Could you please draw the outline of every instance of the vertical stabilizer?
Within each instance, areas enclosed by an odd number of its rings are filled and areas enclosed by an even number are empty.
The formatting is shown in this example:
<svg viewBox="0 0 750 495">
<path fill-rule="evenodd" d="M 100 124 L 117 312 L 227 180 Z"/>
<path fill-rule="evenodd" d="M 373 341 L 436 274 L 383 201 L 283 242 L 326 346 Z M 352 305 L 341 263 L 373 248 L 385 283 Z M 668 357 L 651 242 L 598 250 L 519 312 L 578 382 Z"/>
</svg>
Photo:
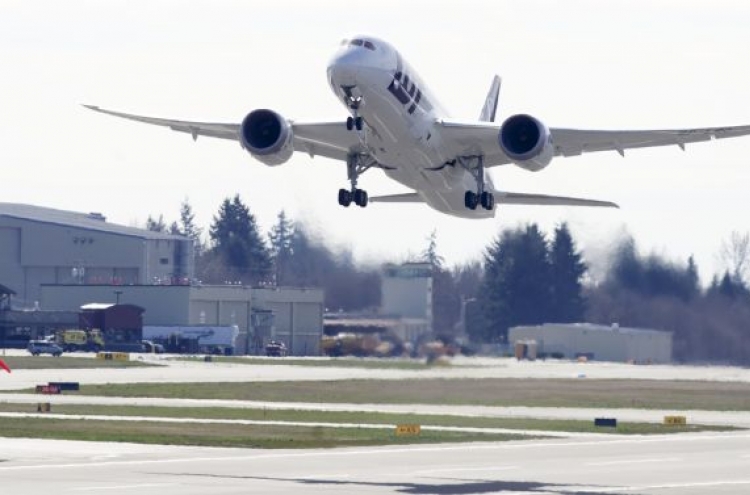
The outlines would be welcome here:
<svg viewBox="0 0 750 495">
<path fill-rule="evenodd" d="M 479 120 L 486 122 L 494 122 L 498 104 L 500 85 L 501 87 L 501 78 L 495 74 L 491 86 L 480 114 Z"/>
</svg>

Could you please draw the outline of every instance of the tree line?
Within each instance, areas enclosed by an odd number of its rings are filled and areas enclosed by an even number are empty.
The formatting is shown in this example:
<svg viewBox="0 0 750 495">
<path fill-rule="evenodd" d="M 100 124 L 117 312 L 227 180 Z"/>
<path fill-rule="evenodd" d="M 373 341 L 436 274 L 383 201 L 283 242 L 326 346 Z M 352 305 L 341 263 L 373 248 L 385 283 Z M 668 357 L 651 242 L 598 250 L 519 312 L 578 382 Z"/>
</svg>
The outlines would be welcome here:
<svg viewBox="0 0 750 495">
<path fill-rule="evenodd" d="M 534 223 L 525 226 L 501 230 L 485 251 L 483 259 L 447 267 L 439 253 L 436 231 L 428 237 L 424 251 L 408 260 L 429 263 L 433 270 L 433 327 L 436 334 L 451 337 L 462 330 L 475 342 L 505 342 L 510 326 L 548 323 L 585 322 L 667 330 L 674 333 L 674 355 L 677 360 L 750 363 L 750 290 L 746 282 L 750 266 L 750 235 L 735 234 L 722 248 L 722 257 L 728 264 L 727 272 L 716 275 L 706 289 L 701 286 L 695 261 L 691 256 L 682 264 L 654 254 L 642 255 L 631 237 L 623 239 L 611 255 L 603 279 L 594 282 L 588 275 L 589 267 L 566 224 L 559 224 L 549 237 Z M 161 216 L 147 219 L 147 228 L 186 236 L 194 241 L 196 278 L 210 284 L 240 283 L 252 285 L 311 286 L 324 288 L 327 311 L 374 312 L 380 306 L 381 268 L 357 266 L 350 250 L 332 248 L 310 229 L 281 211 L 268 233 L 262 233 L 248 205 L 237 195 L 225 199 L 212 219 L 206 240 L 197 224 L 187 199 L 180 207 L 180 219 L 168 227 Z"/>
</svg>

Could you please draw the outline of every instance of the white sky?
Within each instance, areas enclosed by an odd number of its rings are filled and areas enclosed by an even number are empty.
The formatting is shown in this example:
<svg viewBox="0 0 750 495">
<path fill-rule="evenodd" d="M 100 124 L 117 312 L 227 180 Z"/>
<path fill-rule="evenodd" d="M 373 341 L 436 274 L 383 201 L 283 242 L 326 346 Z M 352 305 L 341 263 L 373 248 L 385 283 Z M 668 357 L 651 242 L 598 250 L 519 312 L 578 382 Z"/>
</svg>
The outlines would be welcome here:
<svg viewBox="0 0 750 495">
<path fill-rule="evenodd" d="M 78 105 L 84 103 L 146 115 L 206 121 L 238 122 L 252 109 L 267 106 L 294 120 L 344 120 L 347 115 L 326 84 L 325 67 L 341 38 L 357 32 L 376 35 L 392 42 L 457 118 L 476 118 L 494 73 L 504 77 L 498 119 L 520 112 L 530 113 L 550 126 L 613 129 L 648 129 L 750 124 L 750 3 L 743 1 L 434 1 L 272 1 L 5 1 L 0 4 L 0 201 L 104 213 L 111 222 L 142 225 L 149 214 L 177 220 L 180 202 L 187 197 L 196 211 L 198 223 L 206 229 L 223 198 L 239 193 L 266 230 L 281 210 L 320 226 L 334 243 L 350 246 L 360 260 L 395 258 L 422 251 L 429 233 L 437 228 L 439 249 L 450 264 L 476 258 L 502 227 L 536 221 L 549 231 L 556 222 L 569 221 L 582 247 L 594 254 L 624 229 L 633 234 L 642 249 L 685 260 L 693 252 L 705 278 L 719 267 L 714 255 L 732 230 L 747 231 L 750 138 L 689 145 L 685 154 L 676 147 L 628 152 L 624 160 L 615 152 L 556 160 L 539 174 L 508 167 L 493 171 L 496 186 L 508 190 L 607 199 L 621 204 L 621 211 L 554 207 L 504 207 L 495 220 L 472 221 L 447 217 L 421 205 L 372 205 L 366 209 L 338 207 L 336 190 L 347 185 L 343 164 L 300 154 L 279 168 L 266 168 L 231 142 L 203 138 L 194 144 L 189 136 L 88 112 Z M 373 195 L 403 191 L 377 170 L 364 175 L 360 184 Z"/>
</svg>

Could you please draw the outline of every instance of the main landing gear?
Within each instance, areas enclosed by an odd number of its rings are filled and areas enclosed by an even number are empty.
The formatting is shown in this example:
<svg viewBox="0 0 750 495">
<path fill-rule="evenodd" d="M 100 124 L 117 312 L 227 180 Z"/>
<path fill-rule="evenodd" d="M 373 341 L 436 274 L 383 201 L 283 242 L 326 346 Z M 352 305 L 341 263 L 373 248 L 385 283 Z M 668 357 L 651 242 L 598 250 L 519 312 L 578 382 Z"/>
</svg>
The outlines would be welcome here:
<svg viewBox="0 0 750 495">
<path fill-rule="evenodd" d="M 486 210 L 493 210 L 495 202 L 493 193 L 485 190 L 484 169 L 484 156 L 480 156 L 458 157 L 457 160 L 462 167 L 470 173 L 476 181 L 477 187 L 476 192 L 472 191 L 466 191 L 464 196 L 465 206 L 467 209 L 474 210 L 480 205 Z"/>
<path fill-rule="evenodd" d="M 345 189 L 340 189 L 338 193 L 338 199 L 339 205 L 346 207 L 350 206 L 353 201 L 357 206 L 366 207 L 369 200 L 368 193 L 364 190 L 357 188 L 358 177 L 373 166 L 376 162 L 367 154 L 353 153 L 347 157 L 347 173 L 351 186 L 349 190 Z"/>
</svg>

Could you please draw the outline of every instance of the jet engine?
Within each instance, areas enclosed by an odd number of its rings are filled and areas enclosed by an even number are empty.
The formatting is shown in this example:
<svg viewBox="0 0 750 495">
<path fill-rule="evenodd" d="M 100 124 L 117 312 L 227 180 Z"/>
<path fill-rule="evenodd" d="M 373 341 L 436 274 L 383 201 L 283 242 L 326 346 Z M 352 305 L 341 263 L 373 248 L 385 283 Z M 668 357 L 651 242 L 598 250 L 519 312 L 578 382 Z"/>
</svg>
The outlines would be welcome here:
<svg viewBox="0 0 750 495">
<path fill-rule="evenodd" d="M 531 171 L 538 171 L 546 167 L 551 161 L 554 155 L 554 149 L 549 130 L 545 125 L 535 118 L 528 115 L 519 114 L 510 117 L 502 124 L 499 135 L 499 144 L 503 152 L 511 159 L 514 164 Z"/>
<path fill-rule="evenodd" d="M 268 166 L 275 166 L 283 164 L 289 160 L 293 152 L 293 133 L 289 122 L 274 111 L 266 109 L 258 109 L 251 112 L 243 119 L 239 131 L 239 137 L 242 147 L 250 153 L 255 159 Z"/>
</svg>

